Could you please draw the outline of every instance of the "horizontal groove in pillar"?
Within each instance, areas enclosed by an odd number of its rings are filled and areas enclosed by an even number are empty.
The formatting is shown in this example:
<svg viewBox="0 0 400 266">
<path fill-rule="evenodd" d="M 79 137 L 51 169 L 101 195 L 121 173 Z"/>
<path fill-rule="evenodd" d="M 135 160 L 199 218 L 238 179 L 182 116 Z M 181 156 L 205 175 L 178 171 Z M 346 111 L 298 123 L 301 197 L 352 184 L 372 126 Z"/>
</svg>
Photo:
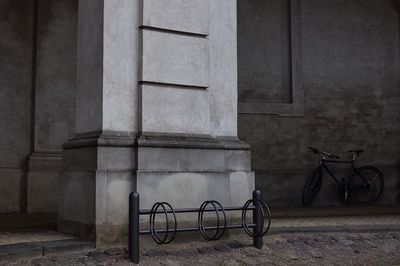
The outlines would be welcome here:
<svg viewBox="0 0 400 266">
<path fill-rule="evenodd" d="M 150 85 L 160 87 L 171 87 L 183 89 L 200 90 L 206 90 L 207 88 L 208 87 L 200 86 L 188 85 L 178 84 L 168 83 L 149 81 L 139 81 L 139 84 L 142 85 Z"/>
<path fill-rule="evenodd" d="M 141 25 L 143 26 L 139 26 L 139 29 L 143 30 L 147 30 L 154 31 L 163 32 L 173 34 L 189 36 L 194 37 L 205 38 L 209 35 L 203 34 L 190 32 L 184 31 L 175 30 L 162 28 L 150 26 Z"/>
</svg>

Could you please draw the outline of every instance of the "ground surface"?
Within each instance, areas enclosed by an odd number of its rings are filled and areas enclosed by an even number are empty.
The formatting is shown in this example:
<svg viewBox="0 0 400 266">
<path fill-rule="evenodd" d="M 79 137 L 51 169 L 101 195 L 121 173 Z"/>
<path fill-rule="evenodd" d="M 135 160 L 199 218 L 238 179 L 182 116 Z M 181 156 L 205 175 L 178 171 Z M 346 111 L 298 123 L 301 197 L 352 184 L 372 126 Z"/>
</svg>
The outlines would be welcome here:
<svg viewBox="0 0 400 266">
<path fill-rule="evenodd" d="M 264 246 L 262 250 L 255 249 L 251 245 L 251 239 L 245 235 L 235 235 L 232 239 L 215 242 L 206 242 L 202 241 L 186 243 L 178 243 L 162 246 L 154 246 L 142 249 L 141 254 L 141 265 L 400 265 L 400 231 L 365 232 L 340 232 L 320 233 L 316 232 L 300 233 L 275 233 L 264 237 Z M 15 258 L 11 260 L 0 262 L 1 265 L 130 265 L 127 255 L 123 249 L 102 250 L 86 249 L 69 252 L 55 253 L 28 259 Z"/>
<path fill-rule="evenodd" d="M 73 239 L 75 238 L 69 235 L 59 233 L 55 231 L 29 231 L 27 232 L 1 232 L 0 235 L 0 246 L 5 245 L 7 245 L 19 243 L 24 243 L 44 241 L 51 241 L 64 240 Z"/>
</svg>

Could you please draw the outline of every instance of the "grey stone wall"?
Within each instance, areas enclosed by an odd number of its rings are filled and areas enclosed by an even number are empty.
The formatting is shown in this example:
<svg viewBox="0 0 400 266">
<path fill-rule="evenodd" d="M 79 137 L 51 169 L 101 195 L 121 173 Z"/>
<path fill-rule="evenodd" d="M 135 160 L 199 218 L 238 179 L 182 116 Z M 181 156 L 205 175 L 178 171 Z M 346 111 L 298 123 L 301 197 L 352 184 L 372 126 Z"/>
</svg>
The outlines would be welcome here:
<svg viewBox="0 0 400 266">
<path fill-rule="evenodd" d="M 74 130 L 74 116 L 76 57 L 76 30 L 77 0 L 27 1 L 17 1 L 0 0 L 0 9 L 0 149 L 0 213 L 27 211 L 32 212 L 56 212 L 57 177 L 62 165 L 61 156 L 62 145 Z"/>
<path fill-rule="evenodd" d="M 34 109 L 34 132 L 33 136 L 34 150 L 29 159 L 29 171 L 27 183 L 27 212 L 57 212 L 57 186 L 58 176 L 62 166 L 62 145 L 67 139 L 72 137 L 74 131 L 75 91 L 76 56 L 77 28 L 77 0 L 53 0 L 51 1 L 38 1 L 37 22 L 36 81 L 34 89 L 35 104 Z"/>
<path fill-rule="evenodd" d="M 400 201 L 400 163 L 399 159 L 400 149 L 400 94 L 399 11 L 391 0 L 325 0 L 301 0 L 299 12 L 300 20 L 300 38 L 296 40 L 301 47 L 301 63 L 304 93 L 304 114 L 290 116 L 247 113 L 239 111 L 239 137 L 252 145 L 252 167 L 256 172 L 256 187 L 262 188 L 271 206 L 296 206 L 301 204 L 302 188 L 307 176 L 317 164 L 317 157 L 307 151 L 307 146 L 315 146 L 349 157 L 346 152 L 349 148 L 365 148 L 358 165 L 370 164 L 375 165 L 382 169 L 385 175 L 385 188 L 381 203 L 394 203 Z M 266 51 L 250 49 L 251 43 L 240 40 L 242 34 L 251 40 L 246 34 L 251 25 L 247 24 L 246 14 L 239 11 L 239 49 L 239 94 L 248 90 L 248 83 L 241 72 L 252 67 L 245 57 L 265 56 Z M 324 180 L 323 189 L 316 201 L 316 205 L 338 204 L 336 185 L 328 177 Z M 262 95 L 274 94 L 276 84 L 272 80 L 263 80 L 261 89 L 273 91 Z M 273 68 L 275 59 L 280 56 L 276 55 L 271 58 L 261 58 L 268 67 Z M 262 42 L 268 42 L 267 35 L 257 34 L 253 31 L 252 41 L 257 41 L 260 37 Z M 266 23 L 279 19 L 269 18 L 265 20 L 261 17 L 253 23 Z M 256 4 L 257 1 L 247 1 Z M 246 101 L 242 96 L 241 102 Z"/>
<path fill-rule="evenodd" d="M 0 43 L 0 159 L 0 213 L 17 212 L 25 208 L 24 201 L 25 195 L 27 164 L 27 159 L 31 150 L 31 121 L 32 109 L 31 100 L 33 44 L 33 39 L 34 1 L 28 0 L 0 0 L 0 30 L 1 34 Z"/>
</svg>

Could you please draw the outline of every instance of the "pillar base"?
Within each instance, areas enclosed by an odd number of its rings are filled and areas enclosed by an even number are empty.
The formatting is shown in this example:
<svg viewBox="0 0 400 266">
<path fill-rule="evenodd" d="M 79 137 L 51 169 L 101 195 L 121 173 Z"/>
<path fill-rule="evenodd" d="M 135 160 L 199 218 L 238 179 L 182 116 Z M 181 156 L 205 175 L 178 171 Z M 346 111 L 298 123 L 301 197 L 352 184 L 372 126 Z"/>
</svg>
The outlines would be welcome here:
<svg viewBox="0 0 400 266">
<path fill-rule="evenodd" d="M 130 191 L 138 191 L 141 197 L 140 208 L 150 208 L 157 201 L 168 201 L 174 208 L 191 207 L 199 207 L 203 201 L 211 199 L 219 201 L 225 206 L 239 206 L 249 199 L 254 188 L 254 174 L 250 169 L 250 153 L 249 146 L 235 138 L 214 138 L 210 136 L 143 133 L 134 140 L 129 134 L 121 132 L 102 132 L 98 134 L 81 136 L 69 141 L 64 147 L 64 171 L 59 184 L 60 189 L 58 225 L 60 231 L 85 237 L 94 241 L 98 247 L 127 246 L 128 214 L 128 199 Z"/>
<path fill-rule="evenodd" d="M 45 152 L 36 152 L 31 155 L 29 159 L 29 170 L 27 184 L 27 213 L 44 212 L 57 212 L 57 202 L 58 180 L 59 175 L 62 170 L 62 155 L 61 151 L 49 151 Z"/>
</svg>

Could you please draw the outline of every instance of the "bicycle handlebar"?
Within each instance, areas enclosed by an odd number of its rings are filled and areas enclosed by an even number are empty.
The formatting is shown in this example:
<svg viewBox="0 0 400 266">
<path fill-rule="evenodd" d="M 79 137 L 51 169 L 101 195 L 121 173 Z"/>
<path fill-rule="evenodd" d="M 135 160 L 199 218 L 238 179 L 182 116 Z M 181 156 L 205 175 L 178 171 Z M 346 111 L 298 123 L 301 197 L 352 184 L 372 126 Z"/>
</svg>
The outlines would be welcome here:
<svg viewBox="0 0 400 266">
<path fill-rule="evenodd" d="M 323 151 L 317 149 L 312 147 L 308 147 L 310 151 L 311 151 L 317 154 L 321 154 L 333 159 L 337 159 L 336 160 L 340 159 L 340 157 L 332 153 L 330 153 Z"/>
</svg>

